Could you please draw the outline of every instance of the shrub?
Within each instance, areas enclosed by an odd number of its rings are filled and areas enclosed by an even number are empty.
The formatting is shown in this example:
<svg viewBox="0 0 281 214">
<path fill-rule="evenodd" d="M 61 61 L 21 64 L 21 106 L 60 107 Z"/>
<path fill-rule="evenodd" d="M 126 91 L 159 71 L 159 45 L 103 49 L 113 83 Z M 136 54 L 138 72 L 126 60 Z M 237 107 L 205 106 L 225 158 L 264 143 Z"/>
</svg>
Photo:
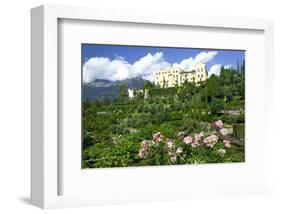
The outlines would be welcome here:
<svg viewBox="0 0 281 214">
<path fill-rule="evenodd" d="M 182 112 L 174 111 L 176 112 L 171 112 L 171 120 L 174 120 L 172 121 L 177 120 L 182 120 L 183 118 L 183 113 Z"/>
<path fill-rule="evenodd" d="M 243 113 L 244 114 L 240 114 L 237 119 L 237 123 L 244 123 L 245 121 L 245 114 Z"/>
<path fill-rule="evenodd" d="M 150 97 L 165 96 L 169 96 L 173 95 L 172 96 L 176 94 L 176 88 L 172 87 L 174 88 L 156 88 L 149 90 L 149 95 Z"/>
<path fill-rule="evenodd" d="M 243 124 L 234 124 L 233 127 L 233 133 L 234 137 L 240 138 L 244 138 L 245 132 L 245 125 Z"/>
<path fill-rule="evenodd" d="M 233 159 L 234 157 L 232 152 L 233 148 L 229 140 L 229 131 L 224 125 L 222 121 L 219 120 L 213 125 L 214 129 L 210 132 L 206 133 L 202 132 L 199 133 L 198 130 L 193 134 L 182 131 L 175 134 L 174 129 L 168 124 L 161 125 L 158 129 L 161 132 L 154 133 L 152 136 L 152 140 L 143 140 L 140 145 L 139 156 L 143 161 L 145 158 L 150 165 L 184 164 L 213 163 L 230 162 L 233 160 L 241 159 L 241 154 Z"/>
<path fill-rule="evenodd" d="M 162 134 L 168 138 L 175 138 L 176 132 L 177 131 L 174 126 L 171 126 L 173 125 L 166 123 L 164 123 L 160 125 L 158 129 L 158 131 L 162 133 Z"/>
</svg>

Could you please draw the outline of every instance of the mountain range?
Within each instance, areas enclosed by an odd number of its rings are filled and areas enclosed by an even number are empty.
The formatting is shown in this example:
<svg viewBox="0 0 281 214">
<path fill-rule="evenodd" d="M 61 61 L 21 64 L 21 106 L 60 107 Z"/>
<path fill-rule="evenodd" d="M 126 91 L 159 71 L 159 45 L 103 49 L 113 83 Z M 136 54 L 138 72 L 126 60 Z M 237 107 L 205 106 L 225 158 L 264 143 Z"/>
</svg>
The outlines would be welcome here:
<svg viewBox="0 0 281 214">
<path fill-rule="evenodd" d="M 143 88 L 145 80 L 140 77 L 136 77 L 136 78 L 127 79 L 119 81 L 112 81 L 101 79 L 97 79 L 91 82 L 82 85 L 82 92 L 83 100 L 87 100 L 85 99 L 92 100 L 100 100 L 106 97 L 110 98 L 112 100 L 116 99 L 118 96 L 119 90 L 119 86 L 123 84 L 126 84 L 128 88 L 140 89 Z"/>
</svg>

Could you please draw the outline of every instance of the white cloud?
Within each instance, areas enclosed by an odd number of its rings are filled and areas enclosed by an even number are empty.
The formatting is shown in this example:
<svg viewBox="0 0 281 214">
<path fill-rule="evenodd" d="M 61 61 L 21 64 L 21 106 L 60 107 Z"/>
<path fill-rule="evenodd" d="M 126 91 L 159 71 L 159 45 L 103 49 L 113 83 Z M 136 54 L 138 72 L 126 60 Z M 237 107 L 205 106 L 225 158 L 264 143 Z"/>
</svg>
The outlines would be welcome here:
<svg viewBox="0 0 281 214">
<path fill-rule="evenodd" d="M 206 63 L 214 59 L 218 52 L 216 51 L 211 51 L 207 52 L 201 52 L 194 57 L 196 58 L 190 57 L 188 58 L 183 60 L 179 63 L 174 63 L 173 66 L 174 68 L 179 67 L 186 70 L 193 70 L 195 69 L 195 65 L 200 62 L 202 63 Z"/>
<path fill-rule="evenodd" d="M 132 77 L 135 77 L 140 76 L 145 79 L 152 81 L 154 81 L 154 79 L 153 75 L 154 71 L 159 70 L 165 68 L 171 67 L 170 63 L 166 62 L 164 59 L 163 53 L 162 52 L 158 52 L 152 55 L 150 53 L 143 57 L 137 61 L 132 65 Z"/>
<path fill-rule="evenodd" d="M 233 68 L 233 65 L 231 64 L 227 64 L 229 65 L 224 65 L 224 68 L 227 69 Z"/>
<path fill-rule="evenodd" d="M 88 83 L 96 79 L 105 79 L 110 81 L 123 80 L 128 78 L 141 77 L 150 81 L 154 81 L 153 75 L 154 71 L 159 70 L 164 68 L 175 67 L 180 67 L 185 70 L 192 70 L 195 68 L 195 64 L 200 62 L 202 63 L 206 63 L 214 59 L 218 52 L 216 51 L 210 51 L 208 52 L 201 52 L 194 57 L 190 57 L 183 60 L 179 63 L 175 63 L 172 65 L 168 62 L 164 60 L 164 54 L 161 52 L 157 52 L 153 54 L 149 53 L 145 56 L 136 61 L 132 64 L 126 61 L 124 57 L 116 55 L 114 60 L 110 60 L 109 58 L 105 57 L 97 57 L 91 58 L 86 61 L 83 66 L 83 82 Z M 217 73 L 218 67 L 212 67 L 210 72 Z"/>
<path fill-rule="evenodd" d="M 119 80 L 121 80 L 126 77 L 129 73 L 129 68 L 131 65 L 123 59 L 116 59 L 111 61 L 109 58 L 101 57 L 94 57 L 96 58 L 91 58 L 83 64 L 83 82 L 86 83 L 90 82 L 96 79 Z"/>
<path fill-rule="evenodd" d="M 153 72 L 160 69 L 170 67 L 170 63 L 166 62 L 163 57 L 163 52 L 158 52 L 154 54 L 150 53 L 143 57 L 138 60 L 132 64 L 128 63 L 123 57 L 118 56 L 115 60 L 111 60 L 108 58 L 102 57 L 98 57 L 92 58 L 85 62 L 83 66 L 83 82 L 86 83 L 90 82 L 96 79 L 104 79 L 112 81 L 121 80 L 128 78 L 141 77 L 148 80 L 152 81 L 154 80 L 153 76 Z"/>
<path fill-rule="evenodd" d="M 217 75 L 218 77 L 220 74 L 222 64 L 216 64 L 212 66 L 211 67 L 208 72 L 208 75 L 209 77 L 213 74 Z M 229 64 L 228 65 L 224 65 L 224 68 L 228 69 L 233 67 L 233 65 Z"/>
<path fill-rule="evenodd" d="M 209 78 L 212 74 L 214 74 L 218 76 L 220 75 L 221 67 L 223 65 L 219 64 L 216 64 L 212 66 L 211 67 L 208 72 L 208 74 Z"/>
</svg>

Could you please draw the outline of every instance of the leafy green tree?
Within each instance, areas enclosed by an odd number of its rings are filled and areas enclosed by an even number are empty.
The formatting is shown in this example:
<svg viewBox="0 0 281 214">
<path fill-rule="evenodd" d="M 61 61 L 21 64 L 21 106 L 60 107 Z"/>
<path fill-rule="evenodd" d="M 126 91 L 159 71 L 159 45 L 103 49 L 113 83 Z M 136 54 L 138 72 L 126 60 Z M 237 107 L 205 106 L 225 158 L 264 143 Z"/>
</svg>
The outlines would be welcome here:
<svg viewBox="0 0 281 214">
<path fill-rule="evenodd" d="M 144 83 L 144 89 L 152 89 L 153 88 L 153 84 L 148 80 L 145 80 Z"/>
<path fill-rule="evenodd" d="M 91 105 L 91 103 L 89 99 L 85 99 L 84 101 L 83 99 L 83 108 L 85 109 L 89 109 Z"/>
<path fill-rule="evenodd" d="M 233 70 L 227 69 L 226 69 L 222 66 L 221 70 L 220 75 L 221 84 L 224 86 L 229 86 L 227 85 L 233 84 L 235 75 L 236 72 L 231 71 Z"/>
<path fill-rule="evenodd" d="M 190 82 L 186 81 L 185 81 L 182 87 L 177 87 L 177 95 L 178 95 L 180 100 L 183 101 L 187 100 L 186 99 L 190 100 L 193 95 L 194 95 L 196 91 L 196 87 L 195 83 Z"/>
<path fill-rule="evenodd" d="M 107 106 L 111 104 L 111 101 L 108 96 L 105 96 L 103 99 L 103 105 Z"/>
<path fill-rule="evenodd" d="M 128 86 L 125 84 L 120 84 L 119 89 L 119 98 L 124 99 L 128 98 Z"/>
<path fill-rule="evenodd" d="M 216 95 L 217 97 L 220 87 L 220 80 L 218 76 L 217 78 L 217 76 L 213 74 L 207 81 L 207 88 L 209 100 L 211 101 L 213 100 Z"/>
<path fill-rule="evenodd" d="M 98 108 L 102 105 L 101 104 L 99 100 L 94 100 L 93 102 L 93 106 L 97 108 Z"/>
<path fill-rule="evenodd" d="M 143 100 L 144 96 L 144 91 L 140 92 L 142 91 L 137 91 L 139 92 L 135 92 L 135 99 L 141 101 L 139 100 Z"/>
<path fill-rule="evenodd" d="M 224 101 L 221 99 L 215 98 L 211 101 L 210 106 L 210 110 L 212 114 L 217 114 L 221 113 L 222 110 L 223 112 L 224 108 Z"/>
</svg>

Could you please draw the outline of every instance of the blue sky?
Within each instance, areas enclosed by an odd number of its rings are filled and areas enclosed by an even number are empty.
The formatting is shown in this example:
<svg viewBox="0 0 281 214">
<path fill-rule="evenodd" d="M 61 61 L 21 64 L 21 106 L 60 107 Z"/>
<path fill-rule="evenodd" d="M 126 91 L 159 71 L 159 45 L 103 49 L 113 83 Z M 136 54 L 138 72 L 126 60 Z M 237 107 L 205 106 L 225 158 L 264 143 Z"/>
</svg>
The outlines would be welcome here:
<svg viewBox="0 0 281 214">
<path fill-rule="evenodd" d="M 236 68 L 237 62 L 238 60 L 241 64 L 245 57 L 245 51 L 241 50 L 230 50 L 208 49 L 184 48 L 148 47 L 140 46 L 103 45 L 94 44 L 82 44 L 82 61 L 84 82 L 88 82 L 99 78 L 111 80 L 121 80 L 125 78 L 132 78 L 138 75 L 146 79 L 152 80 L 152 74 L 154 70 L 169 67 L 180 67 L 187 70 L 193 69 L 195 63 L 199 61 L 205 63 L 209 72 L 219 75 L 219 71 L 221 66 L 231 67 Z"/>
</svg>

